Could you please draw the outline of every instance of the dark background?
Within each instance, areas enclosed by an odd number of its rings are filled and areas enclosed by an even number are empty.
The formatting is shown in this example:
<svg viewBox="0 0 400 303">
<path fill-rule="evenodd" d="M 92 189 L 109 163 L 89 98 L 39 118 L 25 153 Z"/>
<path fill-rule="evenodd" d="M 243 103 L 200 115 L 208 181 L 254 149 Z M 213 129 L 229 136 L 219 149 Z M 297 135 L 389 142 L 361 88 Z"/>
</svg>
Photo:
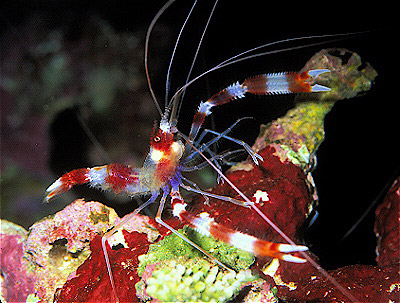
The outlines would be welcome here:
<svg viewBox="0 0 400 303">
<path fill-rule="evenodd" d="M 192 117 L 199 102 L 233 82 L 258 73 L 299 70 L 311 56 L 321 48 L 332 47 L 343 47 L 358 53 L 364 61 L 370 62 L 379 74 L 370 92 L 356 98 L 338 102 L 326 118 L 326 138 L 318 152 L 318 165 L 313 175 L 317 186 L 320 200 L 319 218 L 307 233 L 308 245 L 319 254 L 324 265 L 330 268 L 353 263 L 374 264 L 375 237 L 373 232 L 374 212 L 370 212 L 357 229 L 343 242 L 338 241 L 370 205 L 382 199 L 381 192 L 391 184 L 398 173 L 398 145 L 397 101 L 395 97 L 398 79 L 394 74 L 397 51 L 395 45 L 392 23 L 387 7 L 380 12 L 379 4 L 372 7 L 362 7 L 357 4 L 311 3 L 290 3 L 283 1 L 266 4 L 262 1 L 220 1 L 203 43 L 194 75 L 242 51 L 268 42 L 289 38 L 314 35 L 359 32 L 368 32 L 324 45 L 267 56 L 237 64 L 217 72 L 199 81 L 188 90 L 179 123 L 180 131 L 187 133 Z M 33 14 L 39 14 L 48 20 L 49 27 L 70 25 L 69 38 L 73 40 L 79 36 L 86 18 L 91 15 L 97 15 L 108 21 L 116 30 L 122 32 L 140 29 L 144 31 L 164 1 L 8 1 L 0 7 L 1 33 L 11 30 L 15 35 L 15 43 L 21 43 L 18 37 L 18 27 Z M 256 119 L 244 122 L 232 135 L 251 144 L 256 137 L 261 123 L 266 123 L 282 115 L 293 106 L 293 96 L 277 96 L 269 98 L 250 97 L 244 102 L 235 102 L 215 111 L 214 119 L 205 126 L 223 130 L 240 117 L 249 116 Z M 212 5 L 211 1 L 201 1 L 184 32 L 173 67 L 171 78 L 172 91 L 183 84 L 205 22 Z M 158 26 L 169 28 L 170 51 L 192 1 L 176 1 L 161 18 Z M 164 81 L 170 53 L 161 53 L 150 46 L 149 64 L 157 96 L 161 101 L 164 94 Z M 163 70 L 151 70 L 153 61 L 162 62 Z M 292 47 L 318 40 L 306 40 L 298 44 L 287 43 L 284 47 Z M 72 164 L 66 170 L 80 167 L 81 163 Z M 81 140 L 89 140 L 83 135 Z M 60 174 L 53 168 L 55 175 Z"/>
</svg>

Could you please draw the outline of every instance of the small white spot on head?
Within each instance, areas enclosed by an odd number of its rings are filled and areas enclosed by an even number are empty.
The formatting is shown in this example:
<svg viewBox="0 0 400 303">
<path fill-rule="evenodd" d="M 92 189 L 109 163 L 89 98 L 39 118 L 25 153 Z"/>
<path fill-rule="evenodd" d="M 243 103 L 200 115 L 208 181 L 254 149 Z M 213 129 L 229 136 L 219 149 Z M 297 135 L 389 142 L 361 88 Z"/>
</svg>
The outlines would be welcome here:
<svg viewBox="0 0 400 303">
<path fill-rule="evenodd" d="M 179 159 L 182 155 L 184 150 L 184 148 L 181 142 L 176 141 L 171 144 L 171 147 L 173 151 L 177 156 Z"/>
<path fill-rule="evenodd" d="M 154 162 L 159 162 L 164 156 L 164 152 L 161 151 L 156 149 L 152 149 L 150 154 L 151 158 Z"/>
</svg>

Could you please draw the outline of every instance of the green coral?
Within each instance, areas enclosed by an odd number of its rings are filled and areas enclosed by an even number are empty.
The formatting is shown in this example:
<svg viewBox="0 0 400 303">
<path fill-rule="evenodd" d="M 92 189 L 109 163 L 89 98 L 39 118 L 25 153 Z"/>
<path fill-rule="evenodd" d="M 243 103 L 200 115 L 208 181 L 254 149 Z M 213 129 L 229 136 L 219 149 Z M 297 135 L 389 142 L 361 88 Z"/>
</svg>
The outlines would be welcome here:
<svg viewBox="0 0 400 303">
<path fill-rule="evenodd" d="M 217 240 L 211 237 L 201 235 L 189 227 L 185 227 L 178 231 L 190 239 L 227 266 L 237 271 L 249 268 L 254 262 L 254 255 Z M 139 275 L 141 275 L 148 264 L 152 264 L 181 257 L 186 257 L 189 259 L 195 259 L 204 258 L 203 254 L 184 240 L 174 234 L 172 234 L 167 236 L 162 240 L 150 246 L 147 254 L 139 257 L 140 262 L 138 270 Z"/>
<path fill-rule="evenodd" d="M 286 115 L 278 119 L 262 129 L 262 133 L 255 145 L 257 151 L 269 144 L 273 144 L 276 151 L 276 155 L 283 161 L 290 161 L 304 169 L 307 168 L 309 163 L 313 160 L 313 156 L 324 139 L 324 119 L 334 105 L 337 100 L 352 98 L 359 94 L 368 90 L 378 73 L 367 63 L 362 63 L 360 56 L 345 49 L 325 49 L 314 55 L 307 63 L 302 72 L 313 69 L 326 68 L 331 72 L 322 74 L 316 79 L 316 83 L 329 87 L 331 91 L 315 94 L 307 94 L 296 96 L 296 106 L 287 112 Z M 343 60 L 346 56 L 349 60 Z"/>
<path fill-rule="evenodd" d="M 326 115 L 330 111 L 334 104 L 334 102 L 326 102 L 322 103 L 314 102 L 306 102 L 298 104 L 294 109 L 291 110 L 282 118 L 277 119 L 277 122 L 285 129 L 285 133 L 292 132 L 302 138 L 301 142 L 289 142 L 289 146 L 295 147 L 295 145 L 300 144 L 306 147 L 310 154 L 315 152 L 324 139 L 324 119 Z M 292 136 L 288 136 L 289 140 Z M 301 148 L 297 149 L 300 151 Z"/>
<path fill-rule="evenodd" d="M 307 167 L 312 159 L 314 154 L 324 139 L 324 119 L 326 115 L 331 109 L 335 102 L 319 102 L 309 101 L 296 104 L 296 107 L 288 111 L 286 115 L 279 119 L 262 128 L 260 136 L 255 146 L 259 149 L 268 144 L 275 144 L 276 152 L 283 162 L 287 160 L 303 168 Z"/>
<path fill-rule="evenodd" d="M 182 258 L 179 263 L 172 259 L 167 261 L 157 269 L 153 271 L 151 277 L 147 279 L 146 293 L 162 302 L 224 302 L 236 295 L 245 284 L 256 280 L 258 278 L 252 274 L 250 270 L 242 270 L 237 273 L 233 271 L 221 270 L 216 266 L 212 266 L 206 259 L 189 260 Z"/>
<path fill-rule="evenodd" d="M 144 279 L 135 285 L 139 293 L 144 293 L 163 302 L 184 301 L 196 302 L 201 301 L 226 301 L 239 292 L 243 284 L 257 279 L 248 269 L 254 262 L 254 255 L 209 237 L 201 235 L 189 227 L 185 227 L 178 231 L 193 241 L 229 267 L 237 271 L 222 270 L 195 248 L 179 237 L 174 234 L 169 235 L 157 243 L 150 245 L 148 253 L 139 257 L 140 263 L 138 269 L 139 274 Z M 152 276 L 147 278 L 149 270 Z M 145 292 L 140 290 L 146 288 Z"/>
</svg>

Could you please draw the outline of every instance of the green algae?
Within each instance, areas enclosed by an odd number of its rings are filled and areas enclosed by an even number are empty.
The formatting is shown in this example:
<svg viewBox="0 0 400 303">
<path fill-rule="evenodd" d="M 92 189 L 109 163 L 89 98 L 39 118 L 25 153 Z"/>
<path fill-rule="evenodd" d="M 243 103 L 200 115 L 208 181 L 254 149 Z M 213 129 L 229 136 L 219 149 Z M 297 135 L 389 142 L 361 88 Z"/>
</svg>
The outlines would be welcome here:
<svg viewBox="0 0 400 303">
<path fill-rule="evenodd" d="M 283 117 L 276 120 L 283 128 L 286 131 L 282 135 L 286 144 L 294 150 L 298 154 L 304 151 L 304 147 L 308 150 L 308 154 L 311 154 L 315 152 L 324 139 L 324 119 L 326 115 L 330 111 L 334 104 L 334 102 L 326 102 L 322 103 L 314 102 L 305 102 L 299 104 L 293 109 L 288 111 L 288 113 Z M 300 158 L 305 158 L 301 155 L 299 155 Z M 297 134 L 295 136 L 290 134 Z"/>
<path fill-rule="evenodd" d="M 320 145 L 323 141 L 325 136 L 324 127 L 324 119 L 326 115 L 330 111 L 335 102 L 318 102 L 310 101 L 297 104 L 296 107 L 288 111 L 286 115 L 261 128 L 261 134 L 256 143 L 257 149 L 261 149 L 264 145 L 274 144 L 276 150 L 276 154 L 280 157 L 282 161 L 289 161 L 303 168 L 307 167 L 312 160 L 313 156 Z"/>
<path fill-rule="evenodd" d="M 242 270 L 237 273 L 233 271 L 223 270 L 212 264 L 207 259 L 199 259 L 195 260 L 182 257 L 177 260 L 167 260 L 161 265 L 153 271 L 151 277 L 147 278 L 145 283 L 138 283 L 137 287 L 146 287 L 146 294 L 162 302 L 225 302 L 237 294 L 243 286 L 258 279 L 258 277 L 253 275 L 250 269 Z"/>
<path fill-rule="evenodd" d="M 110 217 L 109 219 L 110 211 L 108 207 L 103 206 L 100 212 L 96 212 L 94 211 L 90 212 L 89 217 L 89 218 L 93 224 L 96 224 L 100 222 L 107 223 L 109 223 Z"/>
<path fill-rule="evenodd" d="M 239 249 L 233 246 L 217 240 L 211 237 L 205 236 L 198 233 L 189 227 L 185 227 L 178 231 L 186 236 L 227 266 L 237 271 L 248 268 L 253 264 L 255 259 L 253 254 L 247 252 Z M 142 275 L 146 266 L 150 264 L 153 264 L 183 257 L 190 259 L 199 259 L 204 258 L 203 254 L 184 240 L 174 234 L 171 234 L 155 244 L 151 244 L 147 254 L 139 257 L 140 263 L 138 269 L 139 275 Z"/>
<path fill-rule="evenodd" d="M 209 237 L 201 235 L 189 227 L 185 227 L 178 231 L 193 241 L 229 267 L 237 271 L 221 269 L 194 247 L 174 234 L 170 234 L 157 243 L 151 244 L 147 254 L 139 256 L 139 262 L 138 273 L 143 279 L 135 285 L 138 293 L 144 293 L 163 302 L 207 302 L 212 301 L 225 302 L 238 293 L 244 284 L 251 282 L 257 279 L 248 268 L 254 263 L 254 255 Z"/>
<path fill-rule="evenodd" d="M 279 156 L 282 162 L 289 161 L 305 170 L 313 161 L 315 153 L 325 137 L 324 126 L 324 119 L 337 101 L 352 98 L 370 89 L 377 73 L 369 63 L 363 63 L 359 55 L 345 49 L 324 49 L 313 56 L 307 63 L 301 72 L 314 69 L 327 68 L 331 72 L 322 74 L 315 79 L 316 83 L 329 87 L 331 90 L 327 92 L 311 94 L 300 95 L 296 97 L 296 104 L 294 108 L 290 110 L 282 117 L 261 128 L 261 134 L 254 146 L 255 150 L 260 150 L 267 145 L 272 144 L 276 150 L 276 155 Z"/>
</svg>

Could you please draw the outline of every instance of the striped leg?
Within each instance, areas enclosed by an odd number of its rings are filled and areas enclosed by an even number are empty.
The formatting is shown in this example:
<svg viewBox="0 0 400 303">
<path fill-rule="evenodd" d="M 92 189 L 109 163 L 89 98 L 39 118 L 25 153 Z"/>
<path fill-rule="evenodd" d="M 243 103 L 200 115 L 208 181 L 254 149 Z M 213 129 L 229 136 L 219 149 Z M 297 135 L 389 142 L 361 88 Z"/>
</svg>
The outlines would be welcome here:
<svg viewBox="0 0 400 303">
<path fill-rule="evenodd" d="M 213 256 L 198 245 L 186 237 L 171 226 L 163 221 L 161 217 L 165 202 L 167 196 L 167 192 L 164 192 L 164 194 L 160 202 L 160 203 L 157 214 L 155 218 L 156 222 L 164 226 L 165 227 L 177 236 L 181 238 L 183 240 L 197 249 L 212 260 L 222 268 L 223 268 L 229 271 L 233 271 L 231 269 L 222 263 Z M 175 200 L 184 202 L 178 190 L 172 190 L 170 194 L 171 196 L 171 202 L 175 201 Z"/>
<path fill-rule="evenodd" d="M 128 165 L 114 164 L 90 168 L 84 168 L 72 170 L 72 171 L 65 174 L 58 179 L 46 189 L 47 195 L 44 199 L 47 203 L 56 196 L 70 190 L 74 185 L 87 184 L 94 187 L 98 187 L 106 190 L 110 190 L 116 193 L 122 192 L 126 192 L 131 195 L 141 193 L 145 193 L 149 191 L 147 187 L 143 186 L 139 181 L 139 170 Z"/>
<path fill-rule="evenodd" d="M 143 209 L 154 202 L 159 195 L 159 191 L 155 191 L 150 198 L 122 220 L 110 230 L 103 235 L 101 243 L 102 243 L 102 247 L 108 273 L 113 292 L 115 298 L 117 303 L 119 302 L 118 294 L 116 289 L 114 276 L 113 275 L 110 261 L 109 256 L 107 252 L 107 246 L 106 244 L 109 238 L 129 221 L 134 217 Z"/>
<path fill-rule="evenodd" d="M 305 93 L 312 92 L 320 92 L 329 91 L 329 88 L 318 84 L 310 85 L 310 80 L 317 78 L 321 73 L 331 72 L 327 69 L 318 69 L 314 70 L 310 70 L 302 73 L 285 73 L 263 74 L 248 78 L 241 84 L 238 82 L 231 85 L 213 96 L 205 102 L 202 102 L 199 106 L 198 112 L 195 114 L 190 133 L 188 138 L 192 142 L 196 137 L 200 128 L 204 121 L 206 116 L 210 114 L 212 107 L 224 104 L 236 99 L 243 98 L 247 92 L 248 93 L 260 95 L 271 94 Z"/>
<path fill-rule="evenodd" d="M 266 256 L 280 259 L 285 261 L 297 263 L 303 263 L 307 261 L 302 258 L 291 255 L 290 253 L 309 250 L 306 246 L 275 243 L 259 239 L 250 235 L 233 230 L 215 222 L 207 213 L 203 213 L 199 216 L 195 216 L 187 211 L 186 210 L 186 203 L 178 197 L 172 199 L 173 214 L 178 217 L 183 221 L 187 223 L 198 232 L 204 235 L 211 236 L 217 239 L 230 244 L 236 247 L 259 256 Z"/>
</svg>

